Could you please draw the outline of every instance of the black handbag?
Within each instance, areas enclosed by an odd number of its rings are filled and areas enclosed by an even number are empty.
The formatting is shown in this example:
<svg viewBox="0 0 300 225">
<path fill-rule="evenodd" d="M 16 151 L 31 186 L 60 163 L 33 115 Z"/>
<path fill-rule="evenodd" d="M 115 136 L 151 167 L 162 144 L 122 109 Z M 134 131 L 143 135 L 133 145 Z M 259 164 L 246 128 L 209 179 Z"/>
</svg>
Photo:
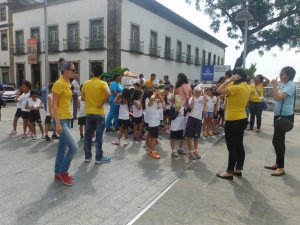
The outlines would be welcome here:
<svg viewBox="0 0 300 225">
<path fill-rule="evenodd" d="M 282 101 L 280 112 L 280 114 L 276 121 L 275 120 L 274 126 L 276 129 L 286 132 L 288 132 L 292 130 L 294 126 L 293 122 L 292 122 L 288 119 L 285 117 L 281 115 L 284 102 L 284 98 Z M 296 95 L 296 90 L 295 88 L 294 103 L 294 107 L 295 109 Z"/>
</svg>

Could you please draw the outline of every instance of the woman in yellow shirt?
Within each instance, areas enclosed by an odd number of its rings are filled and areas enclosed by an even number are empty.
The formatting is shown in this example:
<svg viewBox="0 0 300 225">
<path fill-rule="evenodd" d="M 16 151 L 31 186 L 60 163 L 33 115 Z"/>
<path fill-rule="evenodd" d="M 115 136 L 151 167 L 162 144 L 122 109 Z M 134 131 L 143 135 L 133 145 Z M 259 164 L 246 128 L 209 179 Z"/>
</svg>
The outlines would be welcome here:
<svg viewBox="0 0 300 225">
<path fill-rule="evenodd" d="M 261 124 L 261 118 L 263 109 L 263 105 L 264 87 L 266 87 L 269 83 L 271 81 L 262 75 L 256 75 L 254 82 L 256 82 L 255 83 L 251 85 L 251 91 L 252 89 L 250 100 L 250 128 L 246 130 L 253 130 L 254 125 L 255 121 L 255 116 L 256 118 L 257 128 L 256 132 L 260 132 Z"/>
<path fill-rule="evenodd" d="M 52 108 L 54 116 L 56 123 L 56 132 L 60 135 L 57 152 L 55 164 L 55 175 L 54 179 L 60 181 L 69 186 L 73 185 L 73 179 L 68 173 L 69 168 L 72 160 L 78 150 L 78 144 L 73 136 L 70 131 L 71 121 L 73 117 L 71 109 L 71 105 L 72 95 L 70 80 L 74 75 L 75 65 L 71 62 L 64 61 L 60 65 L 61 76 L 54 84 L 52 90 L 53 99 L 52 102 Z M 66 150 L 68 146 L 68 152 Z"/>
<path fill-rule="evenodd" d="M 251 89 L 247 82 L 247 75 L 243 69 L 235 69 L 233 72 L 234 75 L 228 79 L 221 85 L 217 88 L 217 92 L 222 95 L 226 94 L 227 98 L 225 132 L 225 137 L 229 155 L 227 171 L 217 173 L 218 177 L 226 179 L 233 179 L 233 175 L 242 176 L 242 172 L 245 158 L 245 152 L 243 143 L 244 131 L 246 129 L 247 123 L 246 107 L 249 101 L 250 97 Z"/>
</svg>

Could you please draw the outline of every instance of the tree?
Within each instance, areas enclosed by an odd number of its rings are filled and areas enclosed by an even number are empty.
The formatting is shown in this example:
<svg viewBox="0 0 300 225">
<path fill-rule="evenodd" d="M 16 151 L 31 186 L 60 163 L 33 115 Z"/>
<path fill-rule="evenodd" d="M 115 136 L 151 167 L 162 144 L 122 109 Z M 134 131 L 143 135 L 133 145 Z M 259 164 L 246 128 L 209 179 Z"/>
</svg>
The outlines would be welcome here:
<svg viewBox="0 0 300 225">
<path fill-rule="evenodd" d="M 235 21 L 235 15 L 242 9 L 248 7 L 248 10 L 252 13 L 254 20 L 249 21 L 248 42 L 246 55 L 255 50 L 258 50 L 259 54 L 263 55 L 265 51 L 270 51 L 273 47 L 278 47 L 282 50 L 286 45 L 290 49 L 300 47 L 300 0 L 271 0 L 267 1 L 263 0 L 206 0 L 204 4 L 202 0 L 184 0 L 190 4 L 194 2 L 197 9 L 202 10 L 210 17 L 212 21 L 210 27 L 216 34 L 222 25 L 227 26 L 227 36 L 232 39 L 236 39 L 237 41 L 236 49 L 239 49 L 244 40 L 244 22 L 239 22 Z M 242 67 L 243 51 L 237 61 L 236 59 L 235 67 Z"/>
<path fill-rule="evenodd" d="M 249 79 L 254 79 L 256 71 L 257 71 L 256 64 L 257 63 L 251 63 L 251 66 L 250 67 L 245 69 L 247 76 L 248 74 Z"/>
</svg>

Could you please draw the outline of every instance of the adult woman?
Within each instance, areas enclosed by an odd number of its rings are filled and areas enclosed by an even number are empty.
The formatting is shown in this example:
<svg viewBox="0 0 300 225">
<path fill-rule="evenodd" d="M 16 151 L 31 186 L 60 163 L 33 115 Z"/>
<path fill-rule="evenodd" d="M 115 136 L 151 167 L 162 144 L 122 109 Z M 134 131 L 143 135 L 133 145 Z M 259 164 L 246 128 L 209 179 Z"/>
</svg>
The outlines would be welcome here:
<svg viewBox="0 0 300 225">
<path fill-rule="evenodd" d="M 262 75 L 256 75 L 256 76 L 254 80 L 254 84 L 251 85 L 251 91 L 250 102 L 250 126 L 248 130 L 253 130 L 255 119 L 256 116 L 257 128 L 256 132 L 260 132 L 261 122 L 261 118 L 263 109 L 263 105 L 264 87 L 265 87 L 269 84 L 270 80 Z"/>
<path fill-rule="evenodd" d="M 53 99 L 52 102 L 52 108 L 54 116 L 56 123 L 56 131 L 60 135 L 57 152 L 55 166 L 55 180 L 61 181 L 66 185 L 70 186 L 73 185 L 73 178 L 69 175 L 68 171 L 72 160 L 78 150 L 78 146 L 76 140 L 72 135 L 70 129 L 72 116 L 71 106 L 72 94 L 70 80 L 74 75 L 75 65 L 71 62 L 64 61 L 60 65 L 60 69 L 62 74 L 58 80 L 54 84 L 52 90 Z M 68 151 L 66 152 L 67 147 L 68 147 Z"/>
<path fill-rule="evenodd" d="M 274 124 L 276 121 L 279 117 L 285 117 L 293 123 L 294 121 L 294 103 L 296 96 L 296 87 L 293 81 L 295 76 L 296 72 L 293 67 L 288 66 L 281 69 L 280 75 L 280 80 L 283 84 L 278 88 L 277 80 L 272 80 L 273 90 L 273 94 L 275 102 L 274 117 Z M 286 132 L 274 126 L 273 142 L 272 140 L 276 155 L 276 163 L 272 166 L 265 166 L 266 169 L 276 170 L 270 175 L 275 176 L 280 176 L 285 174 L 284 167 L 285 145 L 285 136 Z"/>
<path fill-rule="evenodd" d="M 188 104 L 188 100 L 192 97 L 193 93 L 192 89 L 190 85 L 188 82 L 186 75 L 183 73 L 179 73 L 177 77 L 177 80 L 174 93 L 174 97 L 175 95 L 179 95 L 183 98 L 184 102 L 184 106 L 187 106 Z"/>
<path fill-rule="evenodd" d="M 233 71 L 233 75 L 217 88 L 217 92 L 222 95 L 227 95 L 227 99 L 225 131 L 225 137 L 229 155 L 227 171 L 217 173 L 217 176 L 224 179 L 233 179 L 233 175 L 242 176 L 242 172 L 245 158 L 245 152 L 243 142 L 244 131 L 247 125 L 246 106 L 249 101 L 250 97 L 251 90 L 250 86 L 246 83 L 247 75 L 243 69 L 237 69 Z M 233 85 L 230 83 L 234 82 Z"/>
<path fill-rule="evenodd" d="M 115 130 L 117 130 L 119 129 L 118 117 L 119 113 L 119 105 L 115 104 L 114 101 L 114 100 L 117 95 L 122 93 L 123 89 L 123 87 L 121 83 L 122 79 L 122 75 L 120 74 L 115 74 L 114 80 L 115 81 L 110 83 L 110 89 L 111 95 L 109 100 L 110 108 L 109 114 L 107 115 L 105 127 L 107 132 L 111 132 L 115 131 L 111 128 L 112 122 L 113 119 L 114 121 L 114 123 L 113 123 Z"/>
</svg>

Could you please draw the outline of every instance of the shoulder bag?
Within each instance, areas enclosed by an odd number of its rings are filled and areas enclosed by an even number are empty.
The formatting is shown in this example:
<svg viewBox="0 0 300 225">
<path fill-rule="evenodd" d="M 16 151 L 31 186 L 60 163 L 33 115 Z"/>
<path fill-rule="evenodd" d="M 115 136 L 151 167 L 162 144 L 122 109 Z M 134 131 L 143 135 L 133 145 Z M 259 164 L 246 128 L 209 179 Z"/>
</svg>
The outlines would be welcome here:
<svg viewBox="0 0 300 225">
<path fill-rule="evenodd" d="M 263 106 L 264 111 L 265 110 L 268 109 L 268 103 L 263 99 L 262 98 L 263 102 L 262 100 Z M 257 94 L 258 92 L 259 97 L 262 97 L 258 90 L 256 86 L 255 86 Z"/>
</svg>

